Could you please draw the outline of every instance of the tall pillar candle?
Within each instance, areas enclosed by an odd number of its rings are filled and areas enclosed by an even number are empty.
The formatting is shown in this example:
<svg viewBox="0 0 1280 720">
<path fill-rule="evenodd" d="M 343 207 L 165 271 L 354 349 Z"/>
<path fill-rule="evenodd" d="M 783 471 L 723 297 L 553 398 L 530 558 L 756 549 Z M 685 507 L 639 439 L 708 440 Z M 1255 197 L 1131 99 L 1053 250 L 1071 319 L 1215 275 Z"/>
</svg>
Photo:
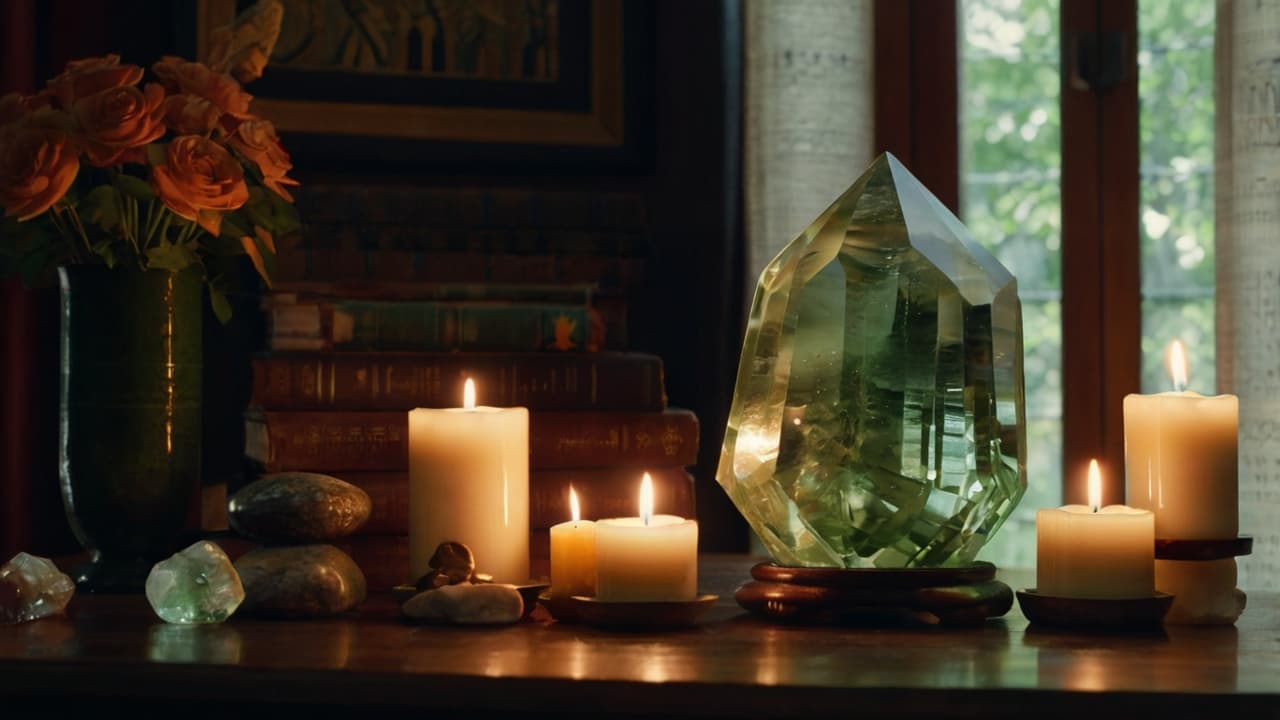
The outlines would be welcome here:
<svg viewBox="0 0 1280 720">
<path fill-rule="evenodd" d="M 410 582 L 426 573 L 431 555 L 442 541 L 464 542 L 473 552 L 478 571 L 491 574 L 496 582 L 519 584 L 529 580 L 528 411 L 524 408 L 476 407 L 474 386 L 468 378 L 463 408 L 437 409 L 416 409 L 409 412 L 409 500 Z"/>
<path fill-rule="evenodd" d="M 1130 394 L 1123 400 L 1128 503 L 1151 510 L 1155 515 L 1156 538 L 1176 540 L 1223 540 L 1238 537 L 1238 399 L 1234 394 L 1209 397 L 1184 390 L 1188 381 L 1185 353 L 1177 341 L 1169 347 L 1168 365 L 1175 391 L 1151 395 Z M 1236 563 L 1233 557 L 1211 561 L 1155 560 L 1156 589 L 1176 596 L 1165 622 L 1169 624 L 1232 624 L 1244 609 L 1244 594 L 1236 589 Z"/>
<path fill-rule="evenodd" d="M 1157 538 L 1178 539 L 1230 539 L 1238 536 L 1238 500 L 1237 461 L 1238 401 L 1236 395 L 1205 396 L 1181 389 L 1186 386 L 1186 359 L 1179 343 L 1171 347 L 1170 368 L 1176 391 L 1150 395 L 1130 394 L 1124 398 L 1124 419 L 1127 504 L 1152 511 L 1155 515 L 1155 530 Z"/>
</svg>

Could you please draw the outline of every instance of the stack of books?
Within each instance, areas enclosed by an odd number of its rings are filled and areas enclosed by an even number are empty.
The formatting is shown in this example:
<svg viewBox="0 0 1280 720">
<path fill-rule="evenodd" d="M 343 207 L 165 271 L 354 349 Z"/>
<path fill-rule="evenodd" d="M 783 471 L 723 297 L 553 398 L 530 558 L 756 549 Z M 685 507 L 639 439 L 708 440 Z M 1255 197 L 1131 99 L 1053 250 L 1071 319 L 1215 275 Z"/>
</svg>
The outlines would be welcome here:
<svg viewBox="0 0 1280 720">
<path fill-rule="evenodd" d="M 371 591 L 408 581 L 408 410 L 419 407 L 461 407 L 465 378 L 476 381 L 480 405 L 528 407 L 530 414 L 530 520 L 533 567 L 545 567 L 549 526 L 569 519 L 568 488 L 577 489 L 587 518 L 635 515 L 640 477 L 647 470 L 655 482 L 656 510 L 694 518 L 694 485 L 686 467 L 696 462 L 699 423 L 691 411 L 667 408 L 661 359 L 656 356 L 619 350 L 618 334 L 625 328 L 625 303 L 600 303 L 592 286 L 331 284 L 293 283 L 266 297 L 268 352 L 253 359 L 253 392 L 246 418 L 246 455 L 262 472 L 307 471 L 333 475 L 365 489 L 373 501 L 373 515 L 358 535 L 340 544 L 365 571 Z"/>
</svg>

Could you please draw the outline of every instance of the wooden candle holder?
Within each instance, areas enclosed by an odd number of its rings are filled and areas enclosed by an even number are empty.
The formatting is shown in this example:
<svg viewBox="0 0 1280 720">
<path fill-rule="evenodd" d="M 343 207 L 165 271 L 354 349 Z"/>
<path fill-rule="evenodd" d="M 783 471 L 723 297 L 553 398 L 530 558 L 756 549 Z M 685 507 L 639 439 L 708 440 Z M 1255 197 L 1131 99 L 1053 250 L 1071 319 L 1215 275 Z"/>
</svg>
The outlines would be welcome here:
<svg viewBox="0 0 1280 720">
<path fill-rule="evenodd" d="M 1164 618 L 1173 604 L 1174 596 L 1164 593 L 1155 593 L 1152 597 L 1128 599 L 1087 599 L 1050 596 L 1037 593 L 1035 588 L 1017 591 L 1017 596 L 1022 613 L 1033 625 L 1042 626 L 1120 631 L 1147 631 L 1160 628 Z"/>
<path fill-rule="evenodd" d="M 1155 560 L 1200 561 L 1208 561 L 1252 555 L 1253 537 L 1243 535 L 1236 538 L 1227 539 L 1199 540 L 1165 539 L 1159 538 L 1155 540 Z"/>
<path fill-rule="evenodd" d="M 669 629 L 691 626 L 717 602 L 719 596 L 707 594 L 701 595 L 691 601 L 655 602 L 607 602 L 588 597 L 555 597 L 545 592 L 537 598 L 558 623 L 579 623 L 601 627 L 642 630 Z"/>
</svg>

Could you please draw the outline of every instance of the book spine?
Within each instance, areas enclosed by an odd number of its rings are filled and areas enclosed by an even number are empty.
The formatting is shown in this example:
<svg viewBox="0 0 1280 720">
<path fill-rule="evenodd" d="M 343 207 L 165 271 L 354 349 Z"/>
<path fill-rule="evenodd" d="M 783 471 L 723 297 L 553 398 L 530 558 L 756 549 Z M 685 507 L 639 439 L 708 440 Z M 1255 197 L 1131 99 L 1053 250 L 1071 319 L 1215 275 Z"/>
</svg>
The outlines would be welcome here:
<svg viewBox="0 0 1280 720">
<path fill-rule="evenodd" d="M 637 492 L 642 472 L 649 472 L 654 484 L 656 512 L 692 518 L 696 516 L 694 480 L 682 467 L 655 467 L 651 468 L 611 468 L 592 470 L 567 470 L 533 471 L 529 477 L 529 521 L 531 529 L 545 529 L 571 518 L 568 500 L 569 487 L 575 488 L 580 498 L 582 515 L 586 519 L 628 516 L 636 514 Z M 356 472 L 336 473 L 337 477 L 361 488 L 369 495 L 372 503 L 371 517 L 358 531 L 363 535 L 403 534 L 409 530 L 409 481 L 407 471 L 390 472 Z"/>
<path fill-rule="evenodd" d="M 408 466 L 408 412 L 310 412 L 266 411 L 250 413 L 246 420 L 246 456 L 272 470 L 327 472 L 363 470 L 405 471 Z M 698 444 L 698 420 L 691 411 L 674 409 L 656 413 L 537 412 L 530 415 L 530 468 L 540 470 L 609 467 L 619 465 L 642 466 L 684 466 L 696 464 Z"/>
<path fill-rule="evenodd" d="M 666 404 L 661 361 L 657 356 L 635 353 L 523 353 L 517 354 L 457 353 L 356 353 L 348 354 L 289 354 L 254 357 L 251 406 L 296 410 L 407 410 L 419 407 L 450 407 L 459 405 L 465 378 L 473 378 L 479 389 L 481 403 L 496 406 L 522 406 L 534 410 L 662 410 Z"/>
<path fill-rule="evenodd" d="M 603 288 L 633 290 L 644 285 L 645 258 L 639 257 L 557 254 L 522 255 L 518 254 L 448 251 L 375 250 L 324 248 L 306 248 L 281 252 L 277 258 L 277 279 L 282 283 L 320 282 L 341 283 L 402 282 L 450 283 L 528 283 L 545 284 L 568 283 L 597 283 Z"/>
<path fill-rule="evenodd" d="M 597 351 L 603 346 L 606 325 L 588 305 L 533 303 L 452 301 L 414 301 L 396 302 L 353 300 L 332 300 L 310 303 L 284 304 L 271 308 L 269 345 L 272 350 L 321 349 L 344 351 Z"/>
</svg>

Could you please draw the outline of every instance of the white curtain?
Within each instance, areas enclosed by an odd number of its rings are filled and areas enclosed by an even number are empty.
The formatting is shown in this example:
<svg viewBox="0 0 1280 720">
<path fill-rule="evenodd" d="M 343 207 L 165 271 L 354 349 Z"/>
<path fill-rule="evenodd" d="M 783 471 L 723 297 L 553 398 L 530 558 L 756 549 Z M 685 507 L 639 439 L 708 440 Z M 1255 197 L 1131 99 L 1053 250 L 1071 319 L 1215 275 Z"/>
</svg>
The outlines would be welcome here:
<svg viewBox="0 0 1280 720">
<path fill-rule="evenodd" d="M 745 193 L 747 244 L 746 262 L 748 302 L 762 268 L 863 172 L 870 161 L 874 143 L 873 0 L 746 0 L 745 15 Z"/>
<path fill-rule="evenodd" d="M 1239 559 L 1239 585 L 1247 590 L 1280 590 L 1280 0 L 1218 0 L 1216 46 L 1216 205 L 1217 359 L 1220 391 L 1237 393 L 1240 398 L 1240 531 L 1254 536 L 1254 555 Z"/>
</svg>

